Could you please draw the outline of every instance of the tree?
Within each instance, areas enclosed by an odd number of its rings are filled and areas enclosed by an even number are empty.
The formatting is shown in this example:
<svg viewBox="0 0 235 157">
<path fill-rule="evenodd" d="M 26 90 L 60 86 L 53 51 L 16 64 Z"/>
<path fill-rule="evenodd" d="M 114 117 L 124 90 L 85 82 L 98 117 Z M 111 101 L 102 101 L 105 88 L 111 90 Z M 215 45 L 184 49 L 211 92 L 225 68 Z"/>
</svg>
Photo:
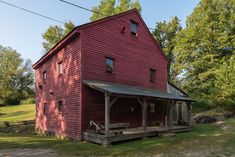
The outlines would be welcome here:
<svg viewBox="0 0 235 157">
<path fill-rule="evenodd" d="M 42 44 L 43 44 L 44 51 L 46 52 L 48 51 L 57 43 L 65 36 L 75 27 L 73 23 L 70 21 L 64 23 L 64 28 L 61 27 L 56 25 L 57 26 L 49 26 L 49 28 L 42 34 L 43 40 L 44 40 Z"/>
<path fill-rule="evenodd" d="M 136 2 L 131 2 L 131 0 L 117 0 L 119 1 L 113 0 L 101 0 L 99 5 L 92 8 L 92 9 L 94 12 L 92 16 L 90 18 L 91 21 L 94 21 L 108 16 L 124 12 L 130 9 L 136 8 L 140 13 L 141 11 L 141 6 L 138 0 L 134 1 Z"/>
<path fill-rule="evenodd" d="M 19 104 L 21 100 L 28 98 L 33 97 L 34 93 L 33 86 L 34 82 L 34 78 L 31 66 L 32 65 L 30 60 L 25 60 L 25 61 L 21 58 L 20 54 L 11 48 L 7 47 L 4 47 L 0 45 L 0 103 L 11 104 L 11 105 L 18 104 Z"/>
<path fill-rule="evenodd" d="M 175 54 L 174 52 L 176 43 L 177 42 L 176 37 L 177 33 L 182 30 L 182 28 L 180 24 L 180 21 L 177 16 L 173 17 L 171 21 L 167 22 L 165 21 L 161 22 L 157 22 L 156 25 L 155 29 L 152 33 L 155 38 L 168 58 L 169 62 L 168 67 L 168 80 L 175 82 L 176 80 L 176 75 L 174 70 Z"/>
<path fill-rule="evenodd" d="M 216 92 L 214 93 L 212 98 L 216 99 L 215 100 L 215 105 L 217 105 L 221 108 L 233 112 L 234 115 L 235 111 L 235 55 L 228 59 L 228 60 L 223 62 L 219 69 L 216 70 L 215 90 Z"/>
<path fill-rule="evenodd" d="M 234 48 L 235 46 L 235 27 L 234 23 L 235 11 L 235 0 L 202 0 L 197 6 L 194 10 L 192 14 L 188 17 L 186 22 L 186 26 L 177 36 L 177 43 L 175 52 L 176 60 L 175 67 L 182 79 L 183 84 L 186 89 L 194 98 L 207 100 L 211 105 L 215 104 L 216 94 L 217 69 L 220 69 L 222 65 L 226 63 L 231 57 L 235 52 Z"/>
</svg>

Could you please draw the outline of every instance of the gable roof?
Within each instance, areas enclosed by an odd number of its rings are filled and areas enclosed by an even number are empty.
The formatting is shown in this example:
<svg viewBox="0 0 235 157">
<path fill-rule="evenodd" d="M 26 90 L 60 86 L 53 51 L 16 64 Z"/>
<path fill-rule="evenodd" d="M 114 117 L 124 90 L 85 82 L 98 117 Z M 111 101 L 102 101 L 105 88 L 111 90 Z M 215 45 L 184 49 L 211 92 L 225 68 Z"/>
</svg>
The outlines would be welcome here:
<svg viewBox="0 0 235 157">
<path fill-rule="evenodd" d="M 174 84 L 172 82 L 168 81 L 168 85 L 172 86 L 174 88 L 183 94 L 183 95 L 188 96 L 188 94 L 183 90 Z"/>
<path fill-rule="evenodd" d="M 131 13 L 135 13 L 139 18 L 150 36 L 152 40 L 153 41 L 160 52 L 167 61 L 168 63 L 169 61 L 168 59 L 157 42 L 149 30 L 147 26 L 141 16 L 137 10 L 138 9 L 132 9 L 125 12 L 118 14 L 106 17 L 92 22 L 87 23 L 77 26 L 68 34 L 63 38 L 53 47 L 44 55 L 35 63 L 34 63 L 32 67 L 35 69 L 36 69 L 42 64 L 46 61 L 52 56 L 55 54 L 74 37 L 79 34 L 79 30 L 81 30 L 87 27 L 105 22 L 113 19 L 118 18 L 122 16 L 124 16 Z"/>
</svg>

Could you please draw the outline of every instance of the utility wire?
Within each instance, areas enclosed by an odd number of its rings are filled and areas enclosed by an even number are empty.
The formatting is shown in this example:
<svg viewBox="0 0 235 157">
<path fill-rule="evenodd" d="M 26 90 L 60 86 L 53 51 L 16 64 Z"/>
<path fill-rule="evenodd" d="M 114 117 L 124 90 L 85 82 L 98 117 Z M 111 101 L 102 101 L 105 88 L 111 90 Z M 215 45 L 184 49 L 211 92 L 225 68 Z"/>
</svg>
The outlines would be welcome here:
<svg viewBox="0 0 235 157">
<path fill-rule="evenodd" d="M 98 14 L 105 16 L 109 16 L 107 15 L 106 15 L 100 12 L 89 9 L 76 4 L 63 0 L 58 0 L 60 1 L 67 4 L 71 5 L 84 10 L 92 12 Z M 180 37 L 189 39 L 198 41 L 205 42 L 205 41 L 198 39 L 188 37 L 181 35 L 177 34 L 175 35 Z M 152 28 L 148 27 L 149 30 L 154 30 L 156 29 Z M 172 33 L 174 33 L 173 31 Z"/>
<path fill-rule="evenodd" d="M 62 24 L 64 24 L 64 22 L 48 16 L 32 11 L 19 6 L 15 5 L 11 3 L 10 3 L 0 0 L 0 3 L 16 8 L 29 13 L 45 18 L 59 23 Z M 84 10 L 92 12 L 98 14 L 105 16 L 109 16 L 107 15 L 106 15 L 97 11 L 92 10 L 81 6 L 64 0 L 58 0 L 60 1 L 67 4 L 71 5 Z M 193 40 L 201 41 L 203 40 L 187 37 L 182 35 L 176 34 L 176 36 Z M 149 30 L 154 30 L 156 29 L 152 28 L 148 27 Z"/>
<path fill-rule="evenodd" d="M 105 16 L 109 16 L 102 13 L 95 11 L 91 9 L 86 8 L 76 4 L 63 0 L 58 0 L 64 3 L 66 3 L 70 5 L 74 6 L 81 9 L 92 12 L 98 14 Z"/>
<path fill-rule="evenodd" d="M 81 9 L 92 12 L 98 14 L 105 16 L 110 16 L 97 11 L 95 11 L 91 9 L 86 8 L 76 4 L 63 0 L 58 0 L 64 3 L 66 3 L 70 5 L 74 6 Z M 152 30 L 156 30 L 153 28 L 149 28 L 148 26 L 148 29 Z"/>
<path fill-rule="evenodd" d="M 7 2 L 0 0 L 0 3 L 13 7 L 24 11 L 38 16 L 51 20 L 59 23 L 63 24 L 65 23 L 61 21 L 50 17 L 36 12 L 26 9 L 21 7 Z"/>
</svg>

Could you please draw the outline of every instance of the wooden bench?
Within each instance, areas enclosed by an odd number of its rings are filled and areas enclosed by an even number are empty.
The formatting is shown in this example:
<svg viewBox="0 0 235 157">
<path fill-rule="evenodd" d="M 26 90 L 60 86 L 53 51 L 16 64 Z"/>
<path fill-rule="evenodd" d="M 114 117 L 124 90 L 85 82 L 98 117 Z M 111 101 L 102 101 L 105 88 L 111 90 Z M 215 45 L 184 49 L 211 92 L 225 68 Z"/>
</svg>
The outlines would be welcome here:
<svg viewBox="0 0 235 157">
<path fill-rule="evenodd" d="M 109 125 L 110 130 L 121 129 L 127 129 L 130 125 L 130 123 L 126 122 L 128 123 L 116 123 L 110 124 L 110 127 Z"/>
</svg>

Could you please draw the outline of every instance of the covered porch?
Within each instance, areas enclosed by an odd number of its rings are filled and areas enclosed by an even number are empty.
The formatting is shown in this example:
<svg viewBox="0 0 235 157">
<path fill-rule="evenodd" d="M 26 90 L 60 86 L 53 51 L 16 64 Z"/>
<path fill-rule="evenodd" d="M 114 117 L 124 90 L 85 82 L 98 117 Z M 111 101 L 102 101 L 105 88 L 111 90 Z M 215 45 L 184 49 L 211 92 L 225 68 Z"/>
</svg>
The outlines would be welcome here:
<svg viewBox="0 0 235 157">
<path fill-rule="evenodd" d="M 175 133 L 179 132 L 183 132 L 191 130 L 191 102 L 194 101 L 184 96 L 169 94 L 169 93 L 157 90 L 144 88 L 140 87 L 123 85 L 105 82 L 90 80 L 84 80 L 83 83 L 90 88 L 100 92 L 104 93 L 104 105 L 105 109 L 104 116 L 104 124 L 103 133 L 88 132 L 88 131 L 83 132 L 83 139 L 89 141 L 105 145 L 109 145 L 112 143 L 127 140 L 142 138 L 144 137 L 161 136 L 166 133 L 172 132 Z M 132 128 L 127 127 L 122 127 L 123 123 L 114 124 L 110 123 L 110 111 L 114 104 L 121 99 L 135 99 L 141 107 L 141 123 L 139 126 Z M 148 114 L 147 110 L 152 104 L 150 103 L 162 100 L 168 103 L 165 104 L 164 118 L 159 125 L 148 125 Z M 177 101 L 185 102 L 187 105 L 187 122 L 182 125 L 173 124 L 173 107 Z M 116 127 L 112 126 L 120 126 L 120 128 Z M 112 129 L 115 128 L 115 130 Z"/>
</svg>

